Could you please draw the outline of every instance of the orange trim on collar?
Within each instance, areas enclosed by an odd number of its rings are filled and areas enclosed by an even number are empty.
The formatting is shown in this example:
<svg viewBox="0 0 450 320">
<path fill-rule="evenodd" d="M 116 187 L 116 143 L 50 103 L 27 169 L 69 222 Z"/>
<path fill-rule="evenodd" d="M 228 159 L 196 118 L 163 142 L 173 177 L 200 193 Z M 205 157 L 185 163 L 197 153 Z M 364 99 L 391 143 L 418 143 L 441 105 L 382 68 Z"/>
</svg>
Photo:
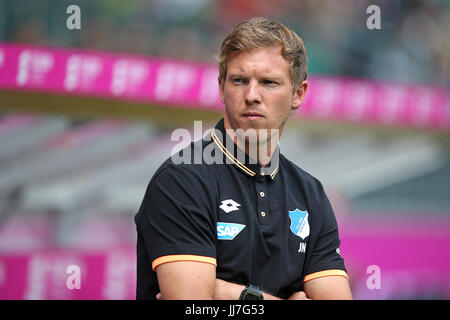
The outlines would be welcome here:
<svg viewBox="0 0 450 320">
<path fill-rule="evenodd" d="M 240 162 L 234 156 L 219 140 L 216 136 L 213 129 L 211 136 L 216 144 L 227 157 L 231 160 L 242 170 L 251 176 L 253 176 L 257 174 L 251 170 L 244 165 Z"/>
<path fill-rule="evenodd" d="M 227 149 L 226 148 L 217 137 L 213 129 L 211 132 L 211 136 L 214 141 L 216 144 L 227 157 L 237 165 L 240 169 L 246 173 L 251 176 L 255 176 L 256 174 L 255 172 L 251 170 L 243 164 Z M 278 165 L 270 175 L 271 179 L 273 180 L 278 170 Z"/>
</svg>

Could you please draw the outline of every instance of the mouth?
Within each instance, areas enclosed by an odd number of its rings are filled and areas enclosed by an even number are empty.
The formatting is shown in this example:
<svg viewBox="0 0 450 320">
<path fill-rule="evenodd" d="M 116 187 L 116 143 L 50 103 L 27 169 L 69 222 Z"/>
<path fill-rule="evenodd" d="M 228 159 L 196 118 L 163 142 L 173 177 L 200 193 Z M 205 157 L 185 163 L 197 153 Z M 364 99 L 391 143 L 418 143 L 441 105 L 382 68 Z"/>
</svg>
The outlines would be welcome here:
<svg viewBox="0 0 450 320">
<path fill-rule="evenodd" d="M 264 116 L 259 113 L 251 111 L 249 111 L 242 114 L 244 115 L 242 116 L 251 121 L 259 120 L 264 118 Z"/>
</svg>

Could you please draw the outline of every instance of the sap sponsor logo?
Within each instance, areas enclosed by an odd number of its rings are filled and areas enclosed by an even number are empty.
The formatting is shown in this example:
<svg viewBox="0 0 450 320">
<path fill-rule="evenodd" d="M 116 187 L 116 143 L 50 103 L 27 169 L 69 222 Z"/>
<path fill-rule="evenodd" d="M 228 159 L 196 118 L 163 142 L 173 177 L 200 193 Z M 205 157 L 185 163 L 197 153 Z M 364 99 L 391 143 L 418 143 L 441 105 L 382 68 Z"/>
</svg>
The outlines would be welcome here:
<svg viewBox="0 0 450 320">
<path fill-rule="evenodd" d="M 217 238 L 220 240 L 232 240 L 244 229 L 246 225 L 234 223 L 217 222 Z"/>
</svg>

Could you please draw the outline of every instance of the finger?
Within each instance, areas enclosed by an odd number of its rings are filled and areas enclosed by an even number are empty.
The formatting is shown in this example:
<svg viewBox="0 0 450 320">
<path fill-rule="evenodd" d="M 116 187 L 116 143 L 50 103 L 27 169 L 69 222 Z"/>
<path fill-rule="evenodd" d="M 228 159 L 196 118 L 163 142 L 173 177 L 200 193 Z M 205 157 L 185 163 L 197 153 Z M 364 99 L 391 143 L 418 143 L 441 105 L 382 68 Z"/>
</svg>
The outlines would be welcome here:
<svg viewBox="0 0 450 320">
<path fill-rule="evenodd" d="M 308 299 L 306 295 L 302 290 L 298 295 L 299 295 L 299 299 L 307 300 Z"/>
<path fill-rule="evenodd" d="M 161 293 L 158 293 L 156 296 L 157 301 L 158 300 L 161 300 Z"/>
<path fill-rule="evenodd" d="M 296 292 L 289 297 L 289 300 L 306 300 L 310 299 L 306 296 L 305 292 L 301 291 L 297 292 Z"/>
</svg>

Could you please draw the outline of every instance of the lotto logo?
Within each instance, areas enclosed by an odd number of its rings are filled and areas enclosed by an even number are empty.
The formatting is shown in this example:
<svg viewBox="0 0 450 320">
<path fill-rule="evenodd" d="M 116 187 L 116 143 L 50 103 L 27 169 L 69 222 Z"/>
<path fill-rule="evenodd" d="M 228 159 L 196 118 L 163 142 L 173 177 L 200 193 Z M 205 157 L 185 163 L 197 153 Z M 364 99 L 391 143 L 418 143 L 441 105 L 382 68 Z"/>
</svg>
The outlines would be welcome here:
<svg viewBox="0 0 450 320">
<path fill-rule="evenodd" d="M 230 198 L 226 200 L 222 201 L 220 206 L 219 207 L 227 213 L 229 213 L 233 211 L 239 210 L 239 206 L 242 206 Z"/>
<path fill-rule="evenodd" d="M 231 223 L 217 222 L 217 238 L 220 240 L 233 240 L 245 227 L 245 225 L 235 223 Z"/>
</svg>

